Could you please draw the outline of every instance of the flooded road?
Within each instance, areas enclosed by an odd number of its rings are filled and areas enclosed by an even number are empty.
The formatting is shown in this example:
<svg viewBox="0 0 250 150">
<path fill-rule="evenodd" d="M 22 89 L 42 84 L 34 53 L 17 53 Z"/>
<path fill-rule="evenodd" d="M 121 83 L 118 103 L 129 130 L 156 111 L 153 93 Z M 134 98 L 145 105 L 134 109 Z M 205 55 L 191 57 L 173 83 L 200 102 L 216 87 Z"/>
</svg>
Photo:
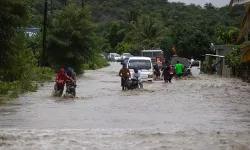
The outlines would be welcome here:
<svg viewBox="0 0 250 150">
<path fill-rule="evenodd" d="M 219 150 L 245 150 L 250 149 L 250 86 L 236 79 L 224 79 L 211 76 L 201 75 L 195 78 L 186 78 L 178 81 L 174 80 L 172 84 L 165 84 L 161 81 L 156 81 L 152 83 L 144 83 L 145 91 L 121 91 L 120 83 L 120 79 L 117 75 L 120 68 L 120 63 L 111 63 L 110 67 L 94 71 L 89 71 L 78 79 L 77 88 L 77 98 L 73 99 L 69 98 L 60 98 L 51 96 L 54 83 L 47 83 L 36 92 L 23 95 L 18 99 L 5 106 L 0 106 L 0 149 L 21 150 L 33 149 L 38 150 L 53 150 L 57 149 L 64 150 L 74 149 L 101 150 L 125 150 L 129 149 L 134 150 L 196 149 Z"/>
</svg>

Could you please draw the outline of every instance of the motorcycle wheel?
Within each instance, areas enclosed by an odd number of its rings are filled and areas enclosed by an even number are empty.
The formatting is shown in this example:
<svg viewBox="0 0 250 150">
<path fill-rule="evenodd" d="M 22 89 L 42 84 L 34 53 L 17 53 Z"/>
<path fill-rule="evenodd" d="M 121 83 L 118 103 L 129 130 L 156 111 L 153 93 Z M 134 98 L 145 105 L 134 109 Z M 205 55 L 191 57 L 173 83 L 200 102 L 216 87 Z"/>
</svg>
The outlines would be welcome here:
<svg viewBox="0 0 250 150">
<path fill-rule="evenodd" d="M 72 89 L 72 94 L 74 98 L 76 96 L 76 92 L 75 89 Z"/>
<path fill-rule="evenodd" d="M 63 90 L 60 90 L 59 92 L 59 96 L 62 96 L 63 92 Z"/>
</svg>

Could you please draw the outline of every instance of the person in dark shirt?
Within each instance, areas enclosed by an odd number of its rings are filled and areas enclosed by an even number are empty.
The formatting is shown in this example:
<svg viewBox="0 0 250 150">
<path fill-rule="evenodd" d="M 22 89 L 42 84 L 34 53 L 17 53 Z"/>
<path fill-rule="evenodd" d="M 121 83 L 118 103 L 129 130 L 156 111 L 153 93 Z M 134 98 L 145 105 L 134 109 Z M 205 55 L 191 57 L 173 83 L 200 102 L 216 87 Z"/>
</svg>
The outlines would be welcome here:
<svg viewBox="0 0 250 150">
<path fill-rule="evenodd" d="M 131 75 L 129 70 L 126 66 L 126 64 L 123 64 L 123 67 L 120 69 L 119 74 L 120 78 L 121 76 L 121 82 L 122 90 L 126 89 L 125 88 L 125 82 L 129 80 L 128 79 Z"/>
</svg>

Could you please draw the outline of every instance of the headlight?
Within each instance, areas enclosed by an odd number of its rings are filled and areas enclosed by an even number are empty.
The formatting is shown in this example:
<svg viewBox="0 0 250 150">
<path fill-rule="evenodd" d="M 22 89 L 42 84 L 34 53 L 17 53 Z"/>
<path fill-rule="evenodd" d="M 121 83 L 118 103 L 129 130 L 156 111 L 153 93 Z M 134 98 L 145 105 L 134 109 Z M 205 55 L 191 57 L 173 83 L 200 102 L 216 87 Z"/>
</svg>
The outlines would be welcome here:
<svg viewBox="0 0 250 150">
<path fill-rule="evenodd" d="M 151 71 L 148 75 L 148 78 L 153 78 L 153 73 Z"/>
</svg>

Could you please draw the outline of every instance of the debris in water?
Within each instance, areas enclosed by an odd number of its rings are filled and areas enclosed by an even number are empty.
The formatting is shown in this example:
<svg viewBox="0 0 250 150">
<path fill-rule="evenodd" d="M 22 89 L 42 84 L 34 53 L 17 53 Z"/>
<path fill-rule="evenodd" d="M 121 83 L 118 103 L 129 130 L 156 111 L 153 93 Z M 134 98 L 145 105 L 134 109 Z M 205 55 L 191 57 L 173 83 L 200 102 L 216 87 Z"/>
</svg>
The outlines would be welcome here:
<svg viewBox="0 0 250 150">
<path fill-rule="evenodd" d="M 72 98 L 73 100 L 74 96 L 70 94 L 64 94 L 63 97 L 66 98 Z"/>
<path fill-rule="evenodd" d="M 144 89 L 142 90 L 149 93 L 151 93 L 156 92 L 154 90 Z"/>
<path fill-rule="evenodd" d="M 195 77 L 190 75 L 185 77 L 181 78 L 184 80 L 189 80 L 198 79 Z"/>
</svg>

